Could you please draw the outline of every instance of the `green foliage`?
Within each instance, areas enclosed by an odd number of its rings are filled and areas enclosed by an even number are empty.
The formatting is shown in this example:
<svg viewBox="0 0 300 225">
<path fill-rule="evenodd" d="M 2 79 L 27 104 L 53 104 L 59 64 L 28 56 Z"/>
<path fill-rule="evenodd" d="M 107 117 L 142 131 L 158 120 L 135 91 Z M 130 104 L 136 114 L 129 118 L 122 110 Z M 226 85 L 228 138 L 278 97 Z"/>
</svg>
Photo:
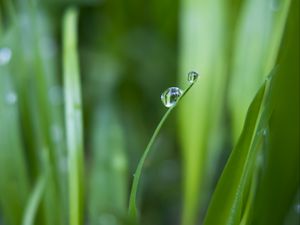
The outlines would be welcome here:
<svg viewBox="0 0 300 225">
<path fill-rule="evenodd" d="M 138 212 L 140 224 L 147 225 L 177 224 L 188 225 L 202 224 L 223 225 L 294 225 L 299 223 L 299 118 L 299 1 L 295 0 L 155 0 L 151 1 L 49 0 L 0 0 L 0 225 L 129 225 Z M 186 75 L 193 69 L 200 74 L 198 82 L 180 102 L 176 118 L 169 108 L 162 120 L 158 122 L 165 109 L 159 98 L 164 89 L 177 82 L 179 87 L 187 85 Z M 143 151 L 156 125 L 158 126 L 145 152 Z"/>
<path fill-rule="evenodd" d="M 145 161 L 150 153 L 151 148 L 162 126 L 169 115 L 174 108 L 186 94 L 192 87 L 195 83 L 196 82 L 192 82 L 182 93 L 176 101 L 174 106 L 171 106 L 166 112 L 160 121 L 153 134 L 141 158 L 139 162 L 135 173 L 134 174 L 133 182 L 130 195 L 129 202 L 129 206 L 128 213 L 130 217 L 130 219 L 134 221 L 138 221 L 138 213 L 136 203 L 136 196 L 138 191 L 138 187 L 142 172 L 142 171 Z"/>
<path fill-rule="evenodd" d="M 68 156 L 68 174 L 69 180 L 68 184 L 69 190 L 69 207 L 70 211 L 69 216 L 70 216 L 69 220 L 71 225 L 78 225 L 82 223 L 83 217 L 83 182 L 84 184 L 83 175 L 83 136 L 81 92 L 80 83 L 78 59 L 77 48 L 77 25 L 78 11 L 74 8 L 69 8 L 65 14 L 63 23 L 64 55 L 63 53 L 64 64 L 65 108 L 66 133 Z"/>
<path fill-rule="evenodd" d="M 267 103 L 270 102 L 269 97 L 269 82 L 265 82 L 257 94 L 249 108 L 243 131 L 235 148 L 231 154 L 220 178 L 209 207 L 204 224 L 240 224 L 245 206 L 243 206 L 243 200 L 249 188 L 246 186 L 251 184 L 250 180 L 253 178 L 253 174 L 255 170 L 255 160 L 258 154 L 267 131 L 266 125 L 269 118 L 268 116 L 270 109 Z M 216 212 L 219 212 L 217 217 L 215 216 Z"/>
</svg>

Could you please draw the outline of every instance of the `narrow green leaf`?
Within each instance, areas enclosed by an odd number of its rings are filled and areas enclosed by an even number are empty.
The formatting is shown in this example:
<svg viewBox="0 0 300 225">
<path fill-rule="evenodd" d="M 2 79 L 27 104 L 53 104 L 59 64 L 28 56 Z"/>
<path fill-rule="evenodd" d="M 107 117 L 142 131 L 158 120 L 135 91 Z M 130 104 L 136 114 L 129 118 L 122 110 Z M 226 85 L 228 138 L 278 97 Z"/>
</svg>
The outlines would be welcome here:
<svg viewBox="0 0 300 225">
<path fill-rule="evenodd" d="M 24 211 L 24 213 L 22 225 L 34 225 L 35 218 L 37 213 L 37 210 L 41 202 L 44 191 L 45 193 L 45 189 L 47 182 L 47 174 L 42 174 L 38 179 L 32 192 L 26 207 Z"/>
<path fill-rule="evenodd" d="M 0 208 L 3 215 L 3 220 L 9 224 L 20 224 L 22 218 L 22 214 L 24 209 L 29 192 L 29 179 L 21 136 L 19 123 L 18 102 L 18 96 L 13 84 L 12 83 L 11 74 L 9 71 L 9 65 L 0 65 Z"/>
<path fill-rule="evenodd" d="M 67 139 L 68 161 L 69 189 L 69 219 L 70 225 L 79 225 L 83 223 L 83 160 L 83 136 L 82 113 L 81 94 L 80 81 L 79 66 L 77 48 L 77 28 L 78 12 L 76 8 L 69 8 L 65 13 L 63 20 L 63 51 L 64 67 L 65 115 Z"/>
<path fill-rule="evenodd" d="M 195 83 L 196 82 L 193 82 L 183 91 L 181 96 L 178 99 L 175 105 L 171 106 L 165 113 L 155 130 L 143 154 L 138 164 L 136 171 L 134 175 L 133 181 L 130 194 L 129 203 L 128 213 L 130 218 L 133 222 L 137 222 L 138 220 L 138 213 L 136 203 L 136 199 L 138 188 L 139 183 L 142 173 L 143 166 L 146 159 L 150 152 L 152 146 L 162 126 L 168 117 L 171 112 L 179 102 L 186 94 L 192 87 Z"/>
<path fill-rule="evenodd" d="M 128 187 L 127 160 L 125 152 L 124 135 L 118 119 L 117 114 L 110 105 L 110 103 L 106 104 L 101 104 L 101 108 L 95 111 L 93 122 L 91 142 L 93 147 L 90 161 L 89 186 L 87 194 L 88 198 L 89 224 L 94 225 L 111 225 L 115 224 L 113 221 L 109 222 L 105 218 L 109 217 L 114 218 L 117 222 L 121 218 L 126 217 L 127 209 Z"/>
</svg>

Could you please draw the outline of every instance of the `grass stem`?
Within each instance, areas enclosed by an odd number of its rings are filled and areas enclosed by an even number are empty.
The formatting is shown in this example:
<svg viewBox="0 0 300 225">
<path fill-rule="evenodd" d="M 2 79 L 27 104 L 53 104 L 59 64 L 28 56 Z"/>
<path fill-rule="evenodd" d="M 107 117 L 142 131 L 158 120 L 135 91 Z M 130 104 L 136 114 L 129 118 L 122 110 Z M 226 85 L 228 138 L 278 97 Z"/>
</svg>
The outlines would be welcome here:
<svg viewBox="0 0 300 225">
<path fill-rule="evenodd" d="M 163 116 L 155 130 L 143 154 L 138 164 L 136 171 L 134 175 L 131 191 L 129 201 L 129 206 L 128 211 L 129 217 L 132 221 L 137 222 L 138 220 L 136 201 L 136 199 L 138 188 L 144 163 L 146 159 L 150 152 L 152 146 L 161 128 L 171 112 L 179 102 L 186 94 L 191 88 L 194 84 L 195 83 L 191 83 L 183 92 L 181 96 L 178 99 L 176 104 L 168 109 Z"/>
</svg>

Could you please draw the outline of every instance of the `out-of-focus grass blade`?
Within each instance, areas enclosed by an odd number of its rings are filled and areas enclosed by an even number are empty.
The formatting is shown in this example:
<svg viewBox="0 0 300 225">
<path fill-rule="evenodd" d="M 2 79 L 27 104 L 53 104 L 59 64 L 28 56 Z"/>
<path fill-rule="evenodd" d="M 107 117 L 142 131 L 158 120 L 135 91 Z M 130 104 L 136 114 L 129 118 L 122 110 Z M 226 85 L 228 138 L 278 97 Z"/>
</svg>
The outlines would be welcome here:
<svg viewBox="0 0 300 225">
<path fill-rule="evenodd" d="M 180 85 L 187 85 L 187 73 L 192 70 L 199 72 L 200 76 L 197 86 L 191 92 L 190 96 L 185 99 L 179 109 L 179 125 L 183 159 L 183 177 L 184 187 L 182 225 L 194 225 L 198 217 L 199 201 L 204 200 L 209 194 L 204 190 L 211 185 L 214 172 L 213 164 L 210 160 L 216 156 L 217 151 L 220 147 L 222 136 L 222 130 L 219 126 L 223 108 L 223 104 L 226 74 L 225 56 L 224 58 L 226 34 L 224 29 L 226 22 L 224 2 L 219 0 L 181 0 L 180 19 L 181 26 L 180 33 Z"/>
<path fill-rule="evenodd" d="M 37 210 L 39 206 L 42 199 L 43 193 L 44 193 L 47 181 L 47 174 L 42 174 L 38 179 L 32 192 L 27 205 L 24 212 L 23 220 L 22 225 L 34 225 L 34 221 L 37 213 Z"/>
<path fill-rule="evenodd" d="M 107 104 L 103 104 L 100 109 L 96 110 L 94 115 L 92 142 L 93 149 L 92 152 L 90 172 L 90 179 L 88 191 L 89 207 L 89 221 L 91 225 L 115 225 L 120 224 L 120 218 L 125 217 L 127 212 L 127 199 L 128 193 L 127 170 L 127 161 L 124 150 L 123 132 L 112 107 Z"/>
<path fill-rule="evenodd" d="M 269 101 L 270 87 L 270 81 L 266 81 L 260 89 L 249 108 L 243 131 L 235 148 L 232 152 L 217 185 L 208 209 L 204 223 L 206 225 L 231 225 L 240 224 L 242 217 L 242 212 L 244 207 L 243 202 L 250 179 L 255 171 L 254 166 L 259 148 L 263 135 L 262 129 L 267 125 L 270 109 Z"/>
<path fill-rule="evenodd" d="M 243 5 L 236 33 L 232 73 L 231 81 L 229 87 L 229 102 L 232 114 L 233 130 L 233 138 L 235 142 L 240 135 L 248 107 L 263 80 L 268 73 L 274 66 L 277 56 L 290 3 L 290 0 L 280 0 L 276 1 L 272 0 L 246 0 Z"/>
<path fill-rule="evenodd" d="M 23 143 L 26 148 L 27 157 L 30 163 L 30 173 L 32 181 L 36 180 L 44 166 L 41 162 L 42 157 L 41 153 L 46 150 L 49 157 L 50 164 L 49 181 L 44 194 L 41 213 L 38 219 L 38 223 L 53 224 L 65 224 L 62 214 L 63 214 L 64 198 L 61 190 L 63 178 L 62 174 L 59 169 L 61 162 L 53 136 L 54 136 L 53 128 L 61 127 L 54 115 L 58 113 L 57 107 L 51 104 L 50 90 L 55 85 L 55 65 L 52 60 L 51 51 L 44 46 L 49 46 L 49 42 L 53 41 L 53 37 L 50 33 L 50 25 L 49 21 L 46 22 L 48 16 L 47 11 L 36 1 L 19 1 L 16 14 L 14 18 L 16 23 L 15 28 L 14 44 L 16 49 L 18 60 L 14 67 L 13 73 L 20 98 L 21 127 L 25 128 L 23 133 Z M 19 36 L 23 37 L 21 42 Z M 51 66 L 53 70 L 49 70 Z"/>
<path fill-rule="evenodd" d="M 82 113 L 81 94 L 80 81 L 79 66 L 77 48 L 77 28 L 78 12 L 76 8 L 69 8 L 65 13 L 63 20 L 63 45 L 64 75 L 65 111 L 66 129 L 67 139 L 68 161 L 69 189 L 69 219 L 70 225 L 80 225 L 83 221 L 83 181 L 83 136 Z"/>
<path fill-rule="evenodd" d="M 291 8 L 287 25 L 287 30 L 283 44 L 279 60 L 280 67 L 278 73 L 278 81 L 274 86 L 274 111 L 270 123 L 270 145 L 268 150 L 265 155 L 265 163 L 255 199 L 253 207 L 254 211 L 252 225 L 263 225 L 267 224 L 278 225 L 284 224 L 289 208 L 298 213 L 298 218 L 293 219 L 295 224 L 299 223 L 299 206 L 295 205 L 294 200 L 299 190 L 300 183 L 299 170 L 300 150 L 299 141 L 299 110 L 300 106 L 299 83 L 299 62 L 300 58 L 299 54 L 299 19 L 299 1 L 292 1 Z M 299 203 L 299 194 L 298 196 L 298 205 Z"/>
<path fill-rule="evenodd" d="M 12 82 L 11 75 L 8 64 L 12 61 L 3 64 L 3 59 L 11 58 L 6 54 L 8 53 L 1 52 L 0 75 L 0 205 L 4 221 L 8 224 L 20 224 L 24 207 L 29 193 L 29 179 L 22 144 L 19 125 L 18 102 L 18 95 Z M 6 49 L 12 52 L 11 56 L 13 60 L 13 51 L 5 45 Z M 3 40 L 0 40 L 0 52 L 3 45 Z"/>
</svg>

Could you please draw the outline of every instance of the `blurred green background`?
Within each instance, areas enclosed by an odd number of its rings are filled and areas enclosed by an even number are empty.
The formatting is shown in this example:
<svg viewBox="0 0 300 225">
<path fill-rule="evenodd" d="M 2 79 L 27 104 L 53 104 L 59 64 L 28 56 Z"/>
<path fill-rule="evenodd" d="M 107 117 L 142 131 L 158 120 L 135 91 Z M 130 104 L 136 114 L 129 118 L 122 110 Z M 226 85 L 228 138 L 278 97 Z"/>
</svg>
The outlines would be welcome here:
<svg viewBox="0 0 300 225">
<path fill-rule="evenodd" d="M 138 205 L 141 225 L 224 225 L 246 224 L 257 225 L 295 225 L 299 223 L 300 210 L 299 153 L 299 0 L 283 0 L 95 0 L 0 0 L 0 225 L 119 225 L 128 224 L 127 210 L 132 178 L 138 162 L 155 128 L 166 110 L 160 99 L 161 93 L 170 86 L 178 86 L 183 89 L 187 86 L 187 72 L 194 70 L 200 74 L 199 80 L 167 120 L 154 144 L 152 153 L 146 161 L 138 194 Z"/>
</svg>

